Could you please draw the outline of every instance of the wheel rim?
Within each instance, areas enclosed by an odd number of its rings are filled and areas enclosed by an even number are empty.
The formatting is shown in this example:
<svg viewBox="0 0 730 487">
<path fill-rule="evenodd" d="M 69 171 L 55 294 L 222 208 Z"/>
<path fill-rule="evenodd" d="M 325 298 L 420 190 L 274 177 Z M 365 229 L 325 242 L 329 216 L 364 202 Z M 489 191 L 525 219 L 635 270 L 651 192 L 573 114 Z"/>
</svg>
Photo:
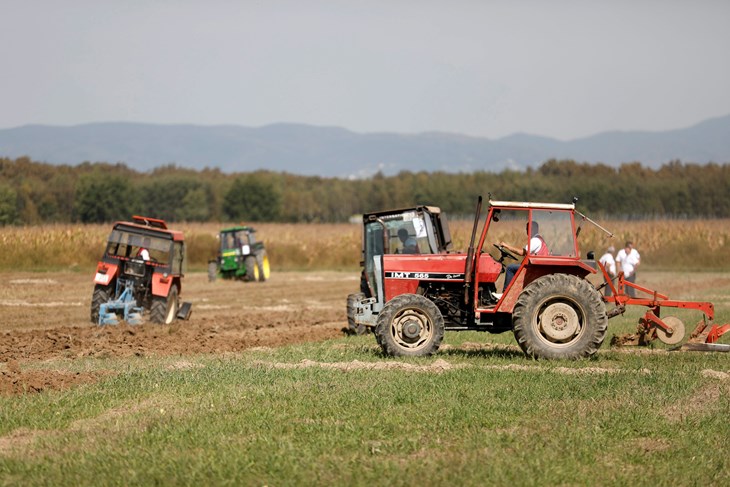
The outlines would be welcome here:
<svg viewBox="0 0 730 487">
<path fill-rule="evenodd" d="M 167 315 L 165 320 L 165 324 L 171 324 L 174 319 L 176 315 L 177 311 L 177 304 L 176 299 L 172 299 L 168 306 L 168 310 Z"/>
<path fill-rule="evenodd" d="M 581 308 L 576 303 L 562 299 L 547 301 L 538 307 L 538 311 L 532 322 L 533 326 L 537 329 L 539 337 L 545 342 L 553 346 L 567 346 L 579 338 L 582 334 L 584 330 L 585 314 Z"/>
<path fill-rule="evenodd" d="M 434 333 L 434 328 L 432 323 L 427 314 L 417 309 L 407 309 L 402 311 L 393 318 L 391 325 L 391 332 L 394 339 L 399 346 L 411 350 L 417 350 L 427 345 Z"/>
<path fill-rule="evenodd" d="M 257 265 L 255 264 L 253 264 L 253 272 L 254 280 L 258 281 L 259 279 L 259 270 Z"/>
</svg>

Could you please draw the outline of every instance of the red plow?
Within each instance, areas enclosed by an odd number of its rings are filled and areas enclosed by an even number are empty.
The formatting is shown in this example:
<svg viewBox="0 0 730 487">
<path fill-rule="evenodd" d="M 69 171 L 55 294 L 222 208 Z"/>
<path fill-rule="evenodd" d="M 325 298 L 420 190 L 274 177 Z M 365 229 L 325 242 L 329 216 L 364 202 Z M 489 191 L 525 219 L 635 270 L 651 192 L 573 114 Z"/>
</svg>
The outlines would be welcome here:
<svg viewBox="0 0 730 487">
<path fill-rule="evenodd" d="M 676 346 L 671 350 L 706 351 L 730 352 L 730 344 L 718 344 L 718 339 L 724 334 L 730 331 L 730 324 L 714 325 L 714 305 L 708 302 L 674 300 L 658 292 L 625 280 L 622 272 L 615 280 L 615 286 L 603 265 L 597 261 L 606 281 L 599 289 L 608 286 L 611 291 L 611 296 L 603 296 L 604 302 L 616 304 L 614 308 L 608 312 L 609 319 L 624 313 L 627 305 L 644 306 L 648 308 L 644 316 L 640 318 L 636 333 L 613 337 L 611 346 L 648 345 L 657 338 L 666 345 L 677 345 L 685 338 L 685 324 L 678 318 L 673 316 L 661 317 L 661 308 L 671 308 L 695 310 L 700 311 L 703 316 L 692 332 L 687 342 L 680 346 Z M 642 297 L 633 297 L 627 294 L 627 289 L 632 289 L 634 295 L 638 291 Z"/>
</svg>

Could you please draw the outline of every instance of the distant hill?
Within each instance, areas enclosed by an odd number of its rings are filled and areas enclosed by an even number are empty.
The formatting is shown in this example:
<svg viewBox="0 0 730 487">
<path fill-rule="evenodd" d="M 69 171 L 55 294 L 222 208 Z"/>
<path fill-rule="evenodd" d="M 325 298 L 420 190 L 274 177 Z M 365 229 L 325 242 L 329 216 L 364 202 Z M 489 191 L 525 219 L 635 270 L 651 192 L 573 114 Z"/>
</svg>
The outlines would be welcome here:
<svg viewBox="0 0 730 487">
<path fill-rule="evenodd" d="M 661 132 L 608 132 L 569 141 L 524 134 L 517 134 L 495 140 L 452 134 L 433 132 L 410 135 L 391 133 L 355 133 L 342 128 L 313 126 L 298 124 L 275 124 L 257 128 L 234 126 L 161 125 L 133 123 L 95 123 L 68 127 L 35 125 L 0 130 L 0 157 L 17 158 L 25 155 L 36 161 L 74 165 L 84 162 L 122 162 L 135 169 L 143 171 L 169 164 L 197 169 L 216 167 L 225 172 L 242 172 L 260 169 L 329 177 L 358 177 L 371 175 L 379 170 L 388 176 L 403 171 L 498 172 L 506 168 L 521 169 L 537 166 L 551 158 L 612 165 L 637 161 L 648 167 L 656 168 L 669 161 L 678 159 L 686 163 L 730 163 L 730 115 L 708 120 L 688 128 Z"/>
</svg>

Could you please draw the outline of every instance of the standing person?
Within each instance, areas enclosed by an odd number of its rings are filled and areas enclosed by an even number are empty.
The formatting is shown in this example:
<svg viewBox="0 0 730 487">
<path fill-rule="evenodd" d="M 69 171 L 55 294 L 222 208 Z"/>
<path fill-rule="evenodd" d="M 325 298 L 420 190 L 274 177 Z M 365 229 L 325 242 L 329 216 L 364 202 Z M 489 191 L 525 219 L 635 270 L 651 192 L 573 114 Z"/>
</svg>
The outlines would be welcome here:
<svg viewBox="0 0 730 487">
<path fill-rule="evenodd" d="M 640 254 L 633 246 L 633 242 L 627 241 L 624 248 L 617 253 L 616 262 L 621 265 L 621 270 L 623 271 L 625 280 L 631 283 L 635 283 L 636 279 L 636 269 L 640 263 Z M 629 297 L 635 297 L 635 292 L 634 288 L 627 286 L 626 288 L 626 292 Z"/>
<path fill-rule="evenodd" d="M 598 260 L 604 267 L 609 276 L 610 280 L 612 280 L 617 276 L 616 267 L 616 261 L 614 257 L 615 247 L 611 244 L 604 255 Z M 606 280 L 604 275 L 605 288 L 604 286 L 604 296 L 612 296 L 611 288 Z"/>
<path fill-rule="evenodd" d="M 536 221 L 532 221 L 530 225 L 529 221 L 526 225 L 526 232 L 531 232 L 531 236 L 528 245 L 522 248 L 517 248 L 510 245 L 503 241 L 498 244 L 513 253 L 524 256 L 528 255 L 541 256 L 545 256 L 549 255 L 549 249 L 543 238 L 539 234 L 539 226 Z M 503 292 L 506 290 L 521 264 L 514 263 L 507 266 L 505 272 L 505 278 Z"/>
</svg>

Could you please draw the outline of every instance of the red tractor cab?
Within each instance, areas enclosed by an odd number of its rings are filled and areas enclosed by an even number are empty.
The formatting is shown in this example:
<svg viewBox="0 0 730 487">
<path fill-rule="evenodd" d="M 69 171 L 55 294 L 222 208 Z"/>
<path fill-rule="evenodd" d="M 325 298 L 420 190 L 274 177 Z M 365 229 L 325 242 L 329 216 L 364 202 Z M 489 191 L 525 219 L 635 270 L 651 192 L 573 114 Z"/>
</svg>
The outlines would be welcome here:
<svg viewBox="0 0 730 487">
<path fill-rule="evenodd" d="M 438 207 L 420 205 L 414 207 L 395 209 L 365 213 L 362 218 L 363 225 L 360 291 L 349 295 L 347 301 L 348 331 L 352 334 L 362 334 L 374 329 L 374 321 L 355 323 L 354 314 L 357 307 L 364 299 L 375 297 L 375 303 L 384 301 L 383 288 L 382 260 L 383 254 L 416 255 L 446 253 L 452 250 L 452 241 L 446 216 Z"/>
<path fill-rule="evenodd" d="M 91 304 L 91 321 L 100 325 L 117 324 L 119 313 L 128 324 L 142 324 L 144 312 L 148 312 L 150 322 L 169 324 L 177 318 L 186 319 L 190 316 L 190 303 L 178 304 L 185 268 L 185 245 L 183 233 L 169 229 L 163 220 L 134 215 L 131 222 L 120 221 L 115 223 L 108 239 L 105 251 L 97 267 L 94 279 L 95 284 Z"/>
</svg>

